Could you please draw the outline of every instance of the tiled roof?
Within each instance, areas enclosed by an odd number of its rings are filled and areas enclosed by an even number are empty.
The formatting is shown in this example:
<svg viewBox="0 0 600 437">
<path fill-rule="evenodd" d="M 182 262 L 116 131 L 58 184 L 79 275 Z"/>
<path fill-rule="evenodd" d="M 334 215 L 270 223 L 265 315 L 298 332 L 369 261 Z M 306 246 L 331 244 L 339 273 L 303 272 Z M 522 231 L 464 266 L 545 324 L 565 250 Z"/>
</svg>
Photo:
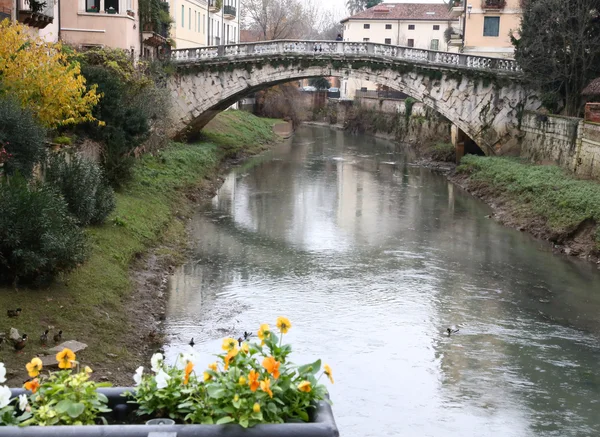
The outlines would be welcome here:
<svg viewBox="0 0 600 437">
<path fill-rule="evenodd" d="M 600 96 L 600 77 L 595 79 L 583 90 L 582 94 L 585 96 Z"/>
<path fill-rule="evenodd" d="M 434 4 L 416 3 L 382 3 L 345 19 L 341 22 L 346 22 L 349 20 L 413 20 L 441 21 L 456 20 L 456 18 L 452 18 L 447 4 L 441 3 Z"/>
</svg>

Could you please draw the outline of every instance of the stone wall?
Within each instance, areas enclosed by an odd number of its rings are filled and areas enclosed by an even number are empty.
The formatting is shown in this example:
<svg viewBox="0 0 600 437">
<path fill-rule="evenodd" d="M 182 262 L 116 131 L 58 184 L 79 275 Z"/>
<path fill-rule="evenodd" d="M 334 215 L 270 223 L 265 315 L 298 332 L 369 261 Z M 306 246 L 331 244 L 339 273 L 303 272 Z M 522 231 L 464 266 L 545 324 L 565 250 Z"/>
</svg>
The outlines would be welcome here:
<svg viewBox="0 0 600 437">
<path fill-rule="evenodd" d="M 521 156 L 527 158 L 536 163 L 543 164 L 556 164 L 582 177 L 600 180 L 600 123 L 589 122 L 579 118 L 549 115 L 533 112 L 525 112 L 522 121 L 522 131 L 524 135 L 522 139 Z"/>
<path fill-rule="evenodd" d="M 600 123 L 582 122 L 580 126 L 581 130 L 581 135 L 578 154 L 577 156 L 575 173 L 581 176 L 600 180 Z"/>
<path fill-rule="evenodd" d="M 521 124 L 521 129 L 524 134 L 521 140 L 521 156 L 542 164 L 556 164 L 575 172 L 577 148 L 577 141 L 581 119 L 572 117 L 566 117 L 526 111 L 523 116 Z"/>
<path fill-rule="evenodd" d="M 360 103 L 363 107 L 386 113 L 394 113 L 405 114 L 405 107 L 404 100 L 379 98 L 373 97 L 360 97 Z M 416 102 L 412 108 L 411 114 L 418 116 L 425 116 L 426 110 L 425 106 L 421 102 Z"/>
</svg>

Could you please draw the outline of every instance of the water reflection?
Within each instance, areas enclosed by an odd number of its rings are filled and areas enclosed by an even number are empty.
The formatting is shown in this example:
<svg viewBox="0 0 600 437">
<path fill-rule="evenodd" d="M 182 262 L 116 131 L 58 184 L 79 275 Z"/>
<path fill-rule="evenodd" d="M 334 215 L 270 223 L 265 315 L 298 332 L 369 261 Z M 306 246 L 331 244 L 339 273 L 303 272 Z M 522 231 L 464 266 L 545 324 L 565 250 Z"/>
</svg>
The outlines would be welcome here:
<svg viewBox="0 0 600 437">
<path fill-rule="evenodd" d="M 331 387 L 335 413 L 343 436 L 468 436 L 585 436 L 600 433 L 600 417 L 595 413 L 600 396 L 600 379 L 597 375 L 600 297 L 597 271 L 590 266 L 551 255 L 547 246 L 520 233 L 502 227 L 485 217 L 489 210 L 438 175 L 410 165 L 405 155 L 394 152 L 386 142 L 318 128 L 305 128 L 290 141 L 256 161 L 230 173 L 217 196 L 198 213 L 191 226 L 195 249 L 191 261 L 173 276 L 166 324 L 172 338 L 166 352 L 172 357 L 194 337 L 209 364 L 224 335 L 237 335 L 284 314 L 295 323 L 289 335 L 295 347 L 295 362 L 322 357 L 334 368 L 337 384 Z M 461 324 L 461 333 L 448 338 L 443 332 L 450 324 Z"/>
</svg>

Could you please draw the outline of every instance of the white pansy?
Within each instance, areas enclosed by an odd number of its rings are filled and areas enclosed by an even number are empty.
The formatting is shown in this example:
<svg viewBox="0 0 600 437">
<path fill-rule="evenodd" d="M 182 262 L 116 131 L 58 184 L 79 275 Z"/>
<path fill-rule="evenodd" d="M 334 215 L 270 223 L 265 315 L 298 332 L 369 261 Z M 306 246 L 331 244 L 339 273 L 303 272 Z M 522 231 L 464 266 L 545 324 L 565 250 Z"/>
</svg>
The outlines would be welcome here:
<svg viewBox="0 0 600 437">
<path fill-rule="evenodd" d="M 160 370 L 162 369 L 162 364 L 164 360 L 163 354 L 159 353 L 155 353 L 151 358 L 151 367 L 152 371 L 156 373 Z"/>
<path fill-rule="evenodd" d="M 6 377 L 6 369 L 4 364 L 2 363 L 0 363 L 0 383 L 4 383 L 6 380 L 5 375 Z"/>
<path fill-rule="evenodd" d="M 0 409 L 3 408 L 9 404 L 11 399 L 11 390 L 6 386 L 0 386 Z"/>
<path fill-rule="evenodd" d="M 19 408 L 21 411 L 25 411 L 28 405 L 28 402 L 27 395 L 23 394 L 21 394 L 18 399 L 19 403 Z"/>
<path fill-rule="evenodd" d="M 138 386 L 141 384 L 142 380 L 143 372 L 144 368 L 145 367 L 141 366 L 137 368 L 135 373 L 133 377 L 136 386 Z"/>
<path fill-rule="evenodd" d="M 171 378 L 168 374 L 161 369 L 160 369 L 157 374 L 155 378 L 157 384 L 157 388 L 160 389 L 166 388 L 168 386 L 168 382 Z"/>
<path fill-rule="evenodd" d="M 181 361 L 185 367 L 188 363 L 196 364 L 195 363 L 199 361 L 199 357 L 197 353 L 192 352 L 190 353 L 180 353 Z"/>
</svg>

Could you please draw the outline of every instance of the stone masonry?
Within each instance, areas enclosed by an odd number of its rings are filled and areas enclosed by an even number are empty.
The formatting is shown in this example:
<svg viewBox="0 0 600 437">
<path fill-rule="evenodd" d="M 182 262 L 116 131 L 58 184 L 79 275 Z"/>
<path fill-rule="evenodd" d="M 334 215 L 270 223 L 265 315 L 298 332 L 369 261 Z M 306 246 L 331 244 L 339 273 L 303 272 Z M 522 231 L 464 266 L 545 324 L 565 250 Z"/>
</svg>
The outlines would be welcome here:
<svg viewBox="0 0 600 437">
<path fill-rule="evenodd" d="M 518 137 L 520 118 L 525 110 L 535 110 L 541 106 L 536 95 L 515 76 L 505 76 L 502 87 L 492 80 L 485 81 L 473 74 L 459 74 L 461 69 L 426 64 L 419 72 L 400 73 L 392 68 L 383 69 L 370 57 L 365 58 L 363 64 L 372 65 L 354 69 L 350 65 L 339 67 L 343 56 L 329 55 L 337 61 L 303 68 L 299 66 L 272 66 L 268 62 L 274 57 L 267 54 L 237 59 L 213 60 L 210 66 L 215 67 L 221 63 L 230 71 L 219 71 L 215 68 L 206 68 L 207 60 L 177 63 L 177 74 L 170 79 L 169 85 L 174 105 L 174 134 L 180 137 L 193 134 L 201 129 L 217 114 L 250 93 L 278 84 L 311 77 L 353 77 L 374 82 L 405 93 L 445 116 L 477 144 L 487 155 L 518 155 L 521 142 Z M 290 58 L 314 59 L 309 55 L 289 54 Z M 285 58 L 285 54 L 278 54 L 277 59 Z M 393 60 L 398 63 L 407 61 Z"/>
</svg>

